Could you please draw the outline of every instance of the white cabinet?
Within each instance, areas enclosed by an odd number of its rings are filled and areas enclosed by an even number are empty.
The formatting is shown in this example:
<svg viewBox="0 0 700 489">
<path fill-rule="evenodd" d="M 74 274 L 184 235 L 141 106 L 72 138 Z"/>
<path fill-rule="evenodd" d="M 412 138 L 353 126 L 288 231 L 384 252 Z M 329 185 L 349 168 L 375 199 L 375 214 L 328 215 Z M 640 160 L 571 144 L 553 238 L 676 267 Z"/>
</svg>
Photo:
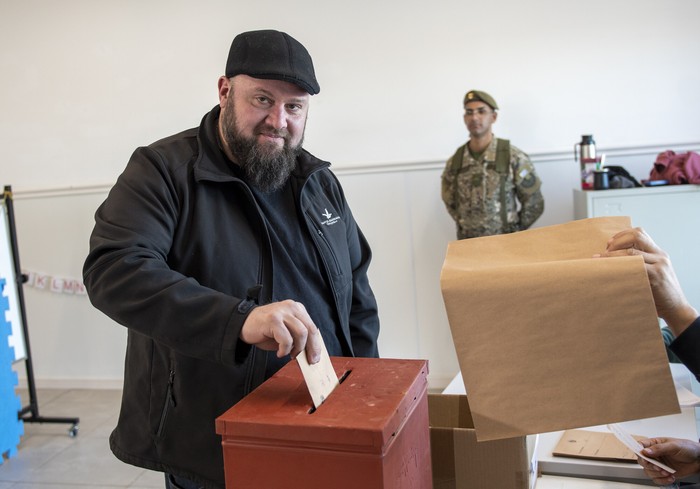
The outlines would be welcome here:
<svg viewBox="0 0 700 489">
<path fill-rule="evenodd" d="M 574 190 L 574 219 L 608 216 L 630 216 L 633 226 L 644 228 L 659 246 L 669 253 L 680 282 L 688 299 L 696 308 L 700 309 L 700 185 L 674 185 L 662 187 L 621 189 L 594 191 Z M 610 304 L 614 304 L 613 297 Z"/>
</svg>

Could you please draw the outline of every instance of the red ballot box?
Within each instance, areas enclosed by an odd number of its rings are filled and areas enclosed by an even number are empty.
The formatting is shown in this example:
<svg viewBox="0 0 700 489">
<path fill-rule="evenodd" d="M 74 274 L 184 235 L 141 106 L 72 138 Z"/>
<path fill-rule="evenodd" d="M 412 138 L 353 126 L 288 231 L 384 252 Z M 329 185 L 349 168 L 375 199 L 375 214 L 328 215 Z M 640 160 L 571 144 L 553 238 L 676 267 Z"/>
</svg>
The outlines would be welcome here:
<svg viewBox="0 0 700 489">
<path fill-rule="evenodd" d="M 354 489 L 361 488 L 384 489 L 432 489 L 429 424 L 427 397 L 427 360 L 409 360 L 330 357 L 341 383 L 319 408 L 315 409 L 297 362 L 291 362 L 216 420 L 216 431 L 222 438 L 226 484 L 227 489 L 276 489 L 285 487 L 311 489 Z"/>
</svg>

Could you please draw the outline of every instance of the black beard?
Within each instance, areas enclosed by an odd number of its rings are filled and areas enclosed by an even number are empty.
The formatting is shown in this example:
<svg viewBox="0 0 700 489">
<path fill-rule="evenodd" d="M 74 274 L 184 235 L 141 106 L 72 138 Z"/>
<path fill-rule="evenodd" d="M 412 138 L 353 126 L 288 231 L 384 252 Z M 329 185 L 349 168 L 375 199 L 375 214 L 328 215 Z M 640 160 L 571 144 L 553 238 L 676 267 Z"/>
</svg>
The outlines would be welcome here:
<svg viewBox="0 0 700 489">
<path fill-rule="evenodd" d="M 255 137 L 249 138 L 243 135 L 238 129 L 232 103 L 230 103 L 221 121 L 223 136 L 241 169 L 248 184 L 263 193 L 271 193 L 283 187 L 296 167 L 296 159 L 301 150 L 303 138 L 296 147 L 291 147 L 285 139 L 282 149 L 272 145 L 258 144 Z"/>
</svg>

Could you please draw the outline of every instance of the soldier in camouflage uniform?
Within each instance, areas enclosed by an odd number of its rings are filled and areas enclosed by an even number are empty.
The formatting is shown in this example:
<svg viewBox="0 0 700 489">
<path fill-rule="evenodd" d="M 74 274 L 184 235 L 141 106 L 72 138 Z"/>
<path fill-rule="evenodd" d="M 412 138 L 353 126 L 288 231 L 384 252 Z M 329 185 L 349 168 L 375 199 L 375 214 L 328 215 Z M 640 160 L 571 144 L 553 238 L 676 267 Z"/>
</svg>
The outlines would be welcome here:
<svg viewBox="0 0 700 489">
<path fill-rule="evenodd" d="M 495 138 L 491 129 L 492 124 L 496 121 L 498 107 L 494 99 L 485 92 L 472 90 L 467 93 L 464 100 L 464 121 L 470 134 L 470 140 L 458 149 L 448 162 L 442 176 L 442 198 L 449 213 L 456 222 L 458 239 L 509 233 L 527 229 L 540 217 L 544 209 L 544 200 L 540 190 L 541 183 L 529 158 L 525 153 L 505 140 Z"/>
</svg>

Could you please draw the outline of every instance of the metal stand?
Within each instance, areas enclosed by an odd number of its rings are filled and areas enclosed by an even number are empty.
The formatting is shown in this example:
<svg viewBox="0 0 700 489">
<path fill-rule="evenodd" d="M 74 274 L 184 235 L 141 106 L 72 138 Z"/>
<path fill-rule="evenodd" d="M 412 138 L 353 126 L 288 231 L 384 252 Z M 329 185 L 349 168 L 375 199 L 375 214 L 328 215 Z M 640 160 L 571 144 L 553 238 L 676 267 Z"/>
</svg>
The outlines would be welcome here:
<svg viewBox="0 0 700 489">
<path fill-rule="evenodd" d="M 71 425 L 68 432 L 71 437 L 77 436 L 78 431 L 79 417 L 45 417 L 40 415 L 39 411 L 29 339 L 23 291 L 23 283 L 27 281 L 27 277 L 21 273 L 14 216 L 13 201 L 11 186 L 4 186 L 4 197 L 8 214 L 9 234 L 12 248 L 13 262 L 15 273 L 18 298 L 18 306 L 25 340 L 26 356 L 25 362 L 29 395 L 29 404 L 18 411 L 18 418 L 28 423 L 65 423 Z"/>
</svg>

